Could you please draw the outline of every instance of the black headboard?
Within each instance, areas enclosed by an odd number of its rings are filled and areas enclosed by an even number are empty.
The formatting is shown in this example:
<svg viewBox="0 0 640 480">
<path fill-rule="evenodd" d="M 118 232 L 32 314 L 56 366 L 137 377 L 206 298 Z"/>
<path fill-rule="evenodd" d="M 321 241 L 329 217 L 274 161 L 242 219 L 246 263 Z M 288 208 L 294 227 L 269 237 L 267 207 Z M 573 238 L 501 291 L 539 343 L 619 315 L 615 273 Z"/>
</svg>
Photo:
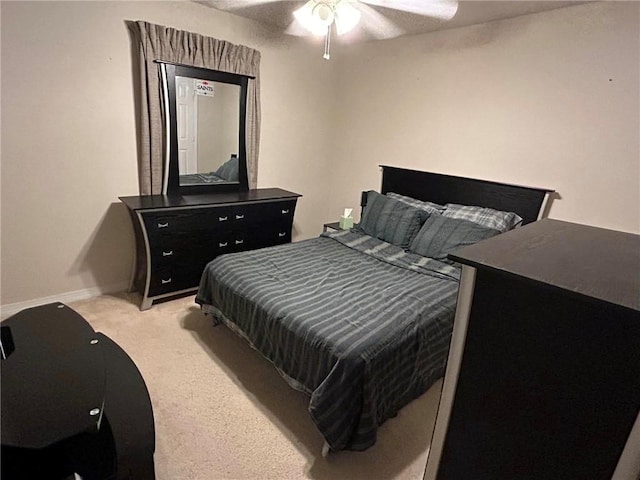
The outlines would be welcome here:
<svg viewBox="0 0 640 480">
<path fill-rule="evenodd" d="M 419 171 L 389 166 L 381 166 L 383 170 L 381 193 L 394 192 L 421 200 L 428 201 L 443 205 L 449 203 L 487 207 L 498 210 L 515 212 L 523 218 L 523 224 L 530 223 L 538 219 L 546 198 L 554 190 L 513 185 L 490 181 Z"/>
</svg>

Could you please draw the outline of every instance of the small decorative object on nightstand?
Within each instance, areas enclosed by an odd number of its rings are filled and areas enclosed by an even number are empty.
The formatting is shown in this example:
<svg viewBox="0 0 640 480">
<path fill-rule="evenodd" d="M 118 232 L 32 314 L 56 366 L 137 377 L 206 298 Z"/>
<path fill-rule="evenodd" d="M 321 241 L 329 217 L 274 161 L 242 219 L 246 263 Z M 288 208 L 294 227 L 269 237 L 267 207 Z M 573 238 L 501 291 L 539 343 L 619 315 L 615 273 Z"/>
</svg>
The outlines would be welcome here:
<svg viewBox="0 0 640 480">
<path fill-rule="evenodd" d="M 353 209 L 347 208 L 344 211 L 344 213 L 340 218 L 339 224 L 340 228 L 345 230 L 353 227 L 353 218 L 351 214 Z"/>
</svg>

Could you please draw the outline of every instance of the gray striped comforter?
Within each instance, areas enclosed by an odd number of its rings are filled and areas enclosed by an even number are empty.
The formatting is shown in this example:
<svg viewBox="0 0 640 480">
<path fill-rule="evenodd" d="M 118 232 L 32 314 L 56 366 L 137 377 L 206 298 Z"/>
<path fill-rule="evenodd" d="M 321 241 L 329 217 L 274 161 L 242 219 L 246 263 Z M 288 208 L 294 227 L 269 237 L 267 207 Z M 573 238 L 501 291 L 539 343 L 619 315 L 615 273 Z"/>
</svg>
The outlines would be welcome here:
<svg viewBox="0 0 640 480">
<path fill-rule="evenodd" d="M 205 268 L 196 300 L 203 308 L 228 325 L 271 361 L 290 384 L 310 394 L 309 411 L 314 422 L 332 449 L 364 450 L 375 443 L 377 427 L 410 401 L 423 393 L 443 374 L 453 322 L 459 275 L 459 268 L 404 251 L 396 246 L 354 231 L 343 231 L 323 235 L 314 239 L 258 250 L 220 256 Z"/>
</svg>

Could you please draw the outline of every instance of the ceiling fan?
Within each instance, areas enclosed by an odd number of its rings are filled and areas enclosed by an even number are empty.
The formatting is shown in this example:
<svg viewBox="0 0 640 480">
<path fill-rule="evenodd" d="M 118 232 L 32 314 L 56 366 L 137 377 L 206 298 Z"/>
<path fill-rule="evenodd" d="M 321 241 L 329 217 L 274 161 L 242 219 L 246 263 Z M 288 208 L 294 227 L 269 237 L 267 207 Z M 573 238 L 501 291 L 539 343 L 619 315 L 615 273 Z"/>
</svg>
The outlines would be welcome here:
<svg viewBox="0 0 640 480">
<path fill-rule="evenodd" d="M 458 8 L 458 0 L 308 0 L 293 12 L 294 21 L 285 32 L 294 35 L 312 34 L 325 37 L 324 59 L 330 59 L 330 46 L 332 31 L 335 27 L 336 35 L 342 35 L 351 31 L 359 25 L 375 38 L 379 39 L 396 37 L 404 32 L 382 13 L 386 9 L 395 10 L 421 16 L 433 18 L 442 21 L 448 21 L 454 17 Z M 245 0 L 241 2 L 230 0 L 218 0 L 209 3 L 218 4 L 217 8 L 228 10 L 234 10 L 236 6 L 249 7 L 278 2 L 282 0 Z"/>
</svg>

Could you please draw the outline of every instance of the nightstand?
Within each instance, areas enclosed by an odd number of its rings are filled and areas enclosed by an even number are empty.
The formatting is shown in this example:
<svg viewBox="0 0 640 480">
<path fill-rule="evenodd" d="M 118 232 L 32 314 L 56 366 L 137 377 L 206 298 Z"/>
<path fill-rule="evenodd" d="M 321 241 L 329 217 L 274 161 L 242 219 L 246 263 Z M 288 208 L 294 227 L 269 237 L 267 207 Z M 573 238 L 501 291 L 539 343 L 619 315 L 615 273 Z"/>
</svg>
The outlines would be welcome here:
<svg viewBox="0 0 640 480">
<path fill-rule="evenodd" d="M 327 223 L 323 224 L 323 232 L 327 232 L 328 229 L 331 229 L 337 231 L 343 230 L 344 229 L 340 228 L 339 222 L 329 222 L 331 223 Z"/>
</svg>

